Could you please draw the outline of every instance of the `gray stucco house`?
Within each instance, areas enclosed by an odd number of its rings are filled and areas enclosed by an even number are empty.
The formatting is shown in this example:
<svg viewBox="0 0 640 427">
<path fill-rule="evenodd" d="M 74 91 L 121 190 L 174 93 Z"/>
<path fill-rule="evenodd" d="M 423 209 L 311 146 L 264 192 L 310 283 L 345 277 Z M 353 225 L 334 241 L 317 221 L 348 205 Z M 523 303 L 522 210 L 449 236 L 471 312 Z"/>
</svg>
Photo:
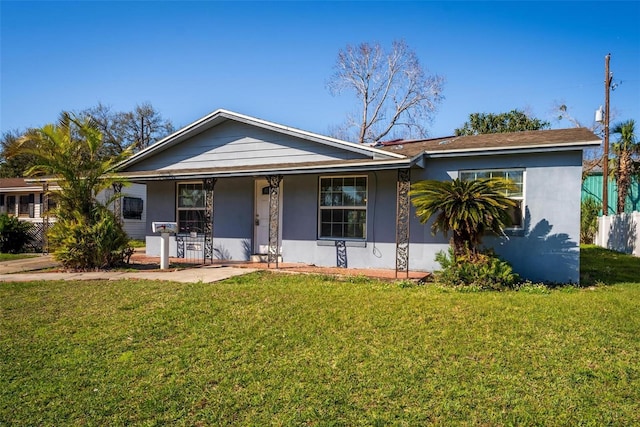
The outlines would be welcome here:
<svg viewBox="0 0 640 427">
<path fill-rule="evenodd" d="M 435 253 L 448 247 L 448 240 L 441 235 L 432 236 L 429 224 L 421 225 L 415 216 L 407 193 L 411 182 L 426 179 L 448 180 L 458 177 L 469 179 L 481 176 L 508 176 L 520 189 L 511 195 L 521 206 L 513 213 L 516 226 L 507 231 L 507 237 L 487 237 L 484 243 L 510 262 L 521 276 L 537 281 L 574 282 L 579 281 L 579 238 L 582 150 L 601 143 L 600 139 L 587 129 L 552 130 L 393 142 L 374 147 L 347 142 L 224 110 L 217 110 L 136 154 L 119 166 L 118 173 L 132 181 L 147 184 L 146 244 L 148 254 L 159 255 L 161 238 L 152 232 L 152 221 L 173 221 L 178 223 L 178 233 L 171 238 L 170 255 L 184 257 L 191 250 L 202 250 L 205 259 L 249 260 L 254 254 L 265 254 L 270 262 L 294 262 L 326 266 L 397 269 L 401 273 L 409 270 L 432 271 L 440 266 L 434 261 Z"/>
</svg>

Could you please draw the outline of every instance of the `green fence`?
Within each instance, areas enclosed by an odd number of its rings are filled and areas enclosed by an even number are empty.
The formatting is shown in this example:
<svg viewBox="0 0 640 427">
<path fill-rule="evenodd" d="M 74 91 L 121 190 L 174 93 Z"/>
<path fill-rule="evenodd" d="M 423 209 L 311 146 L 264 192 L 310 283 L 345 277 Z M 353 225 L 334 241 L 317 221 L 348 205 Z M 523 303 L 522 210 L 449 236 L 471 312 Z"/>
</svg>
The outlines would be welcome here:
<svg viewBox="0 0 640 427">
<path fill-rule="evenodd" d="M 587 176 L 583 182 L 582 187 L 582 200 L 592 197 L 601 203 L 602 199 L 603 188 L 602 173 L 594 173 Z M 636 179 L 632 183 L 625 204 L 625 212 L 629 213 L 635 211 L 640 211 L 640 180 Z M 616 182 L 609 180 L 608 185 L 608 205 L 609 215 L 616 214 L 617 200 L 618 195 Z"/>
</svg>

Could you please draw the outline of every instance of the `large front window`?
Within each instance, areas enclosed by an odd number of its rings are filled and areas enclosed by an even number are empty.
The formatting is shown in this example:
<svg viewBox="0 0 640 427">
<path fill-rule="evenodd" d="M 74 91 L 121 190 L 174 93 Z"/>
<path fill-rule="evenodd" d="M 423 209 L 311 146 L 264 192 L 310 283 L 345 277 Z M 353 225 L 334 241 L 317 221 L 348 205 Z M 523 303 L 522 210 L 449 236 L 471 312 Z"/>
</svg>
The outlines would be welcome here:
<svg viewBox="0 0 640 427">
<path fill-rule="evenodd" d="M 193 232 L 204 233 L 205 209 L 205 193 L 202 183 L 179 183 L 177 188 L 178 230 L 179 233 L 188 233 Z"/>
<path fill-rule="evenodd" d="M 511 228 L 523 228 L 524 187 L 524 170 L 520 169 L 501 169 L 499 170 L 486 170 L 464 171 L 459 171 L 459 179 L 464 180 L 489 179 L 496 178 L 510 180 L 514 187 L 513 190 L 507 190 L 505 195 L 514 200 L 517 204 L 514 208 L 510 208 L 510 214 L 512 222 Z"/>
<path fill-rule="evenodd" d="M 354 177 L 320 177 L 319 226 L 319 238 L 356 239 L 364 240 L 366 236 L 367 181 L 367 177 L 361 176 Z"/>
</svg>

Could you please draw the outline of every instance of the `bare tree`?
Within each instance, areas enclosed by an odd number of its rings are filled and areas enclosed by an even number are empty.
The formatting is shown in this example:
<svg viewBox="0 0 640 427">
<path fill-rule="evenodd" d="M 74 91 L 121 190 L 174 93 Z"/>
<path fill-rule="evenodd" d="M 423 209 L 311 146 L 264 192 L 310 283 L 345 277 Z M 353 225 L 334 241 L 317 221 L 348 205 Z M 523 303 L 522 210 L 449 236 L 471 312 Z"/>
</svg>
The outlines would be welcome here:
<svg viewBox="0 0 640 427">
<path fill-rule="evenodd" d="M 395 132 L 395 136 L 410 137 L 423 137 L 427 135 L 426 125 L 430 122 L 437 105 L 444 98 L 441 94 L 444 78 L 437 75 L 428 75 L 422 67 L 414 51 L 410 49 L 404 41 L 394 41 L 390 52 L 386 53 L 379 44 L 362 43 L 357 46 L 348 45 L 345 49 L 340 51 L 335 66 L 335 71 L 326 86 L 334 96 L 346 90 L 354 92 L 361 104 L 356 114 L 349 116 L 338 134 L 347 135 L 349 139 L 362 143 L 376 143 Z"/>
<path fill-rule="evenodd" d="M 109 106 L 99 103 L 98 105 L 85 110 L 80 113 L 81 116 L 89 116 L 96 121 L 97 126 L 103 134 L 105 139 L 104 149 L 106 155 L 114 155 L 124 151 L 127 147 L 132 146 L 135 151 L 145 148 L 174 131 L 171 121 L 164 119 L 158 111 L 149 103 L 138 104 L 133 111 L 121 112 L 113 112 Z"/>
<path fill-rule="evenodd" d="M 574 117 L 570 111 L 570 109 L 564 102 L 555 101 L 552 107 L 551 112 L 557 122 L 564 120 L 568 121 L 572 127 L 584 127 L 589 129 L 596 134 L 601 135 L 603 134 L 602 123 L 598 122 L 594 120 L 590 125 L 586 125 Z M 584 150 L 583 173 L 583 179 L 595 169 L 602 167 L 603 148 L 600 146 L 598 147 Z"/>
</svg>

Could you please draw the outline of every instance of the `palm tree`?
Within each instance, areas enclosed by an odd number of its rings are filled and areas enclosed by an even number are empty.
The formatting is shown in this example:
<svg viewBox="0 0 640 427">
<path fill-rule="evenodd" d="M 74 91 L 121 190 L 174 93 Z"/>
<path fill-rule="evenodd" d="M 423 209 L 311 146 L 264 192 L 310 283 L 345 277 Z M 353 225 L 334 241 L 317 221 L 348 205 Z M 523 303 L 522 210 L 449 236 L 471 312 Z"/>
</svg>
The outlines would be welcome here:
<svg viewBox="0 0 640 427">
<path fill-rule="evenodd" d="M 638 174 L 640 170 L 638 162 L 635 157 L 640 154 L 640 144 L 636 141 L 635 132 L 635 123 L 633 118 L 624 122 L 616 124 L 611 132 L 619 135 L 619 140 L 611 146 L 614 157 L 610 160 L 611 168 L 611 174 L 616 181 L 618 191 L 617 204 L 617 214 L 624 213 L 625 203 L 632 180 L 633 176 Z"/>
<path fill-rule="evenodd" d="M 500 179 L 463 180 L 456 179 L 452 181 L 425 180 L 412 184 L 410 194 L 417 215 L 421 223 L 426 223 L 433 215 L 437 215 L 430 229 L 434 235 L 439 231 L 446 235 L 452 230 L 451 243 L 456 256 L 465 254 L 468 250 L 472 255 L 477 254 L 477 249 L 484 234 L 489 231 L 499 234 L 503 234 L 503 228 L 511 224 L 510 209 L 516 207 L 516 202 L 505 195 L 508 190 L 514 190 L 511 181 Z"/>
<path fill-rule="evenodd" d="M 103 141 L 102 135 L 95 122 L 90 118 L 79 118 L 72 114 L 63 111 L 57 124 L 48 124 L 41 128 L 29 130 L 20 140 L 20 153 L 34 156 L 37 163 L 25 172 L 30 176 L 44 175 L 55 179 L 61 190 L 56 195 L 60 213 L 75 211 L 86 217 L 90 215 L 95 205 L 97 194 L 108 188 L 118 180 L 109 175 L 109 171 L 118 163 L 130 155 L 129 150 L 108 159 L 101 157 Z"/>
<path fill-rule="evenodd" d="M 131 152 L 126 151 L 106 160 L 101 154 L 103 147 L 103 137 L 95 122 L 89 118 L 81 118 L 66 112 L 61 114 L 58 124 L 49 124 L 37 129 L 31 129 L 20 140 L 20 153 L 34 156 L 37 163 L 25 172 L 31 176 L 44 175 L 56 182 L 61 190 L 50 192 L 55 195 L 57 203 L 55 212 L 57 219 L 53 227 L 48 231 L 49 240 L 54 256 L 67 267 L 81 269 L 109 267 L 118 262 L 119 256 L 128 246 L 128 239 L 121 225 L 106 207 L 115 197 L 102 204 L 97 199 L 98 194 L 120 180 L 110 173 L 116 164 L 125 159 Z"/>
</svg>

